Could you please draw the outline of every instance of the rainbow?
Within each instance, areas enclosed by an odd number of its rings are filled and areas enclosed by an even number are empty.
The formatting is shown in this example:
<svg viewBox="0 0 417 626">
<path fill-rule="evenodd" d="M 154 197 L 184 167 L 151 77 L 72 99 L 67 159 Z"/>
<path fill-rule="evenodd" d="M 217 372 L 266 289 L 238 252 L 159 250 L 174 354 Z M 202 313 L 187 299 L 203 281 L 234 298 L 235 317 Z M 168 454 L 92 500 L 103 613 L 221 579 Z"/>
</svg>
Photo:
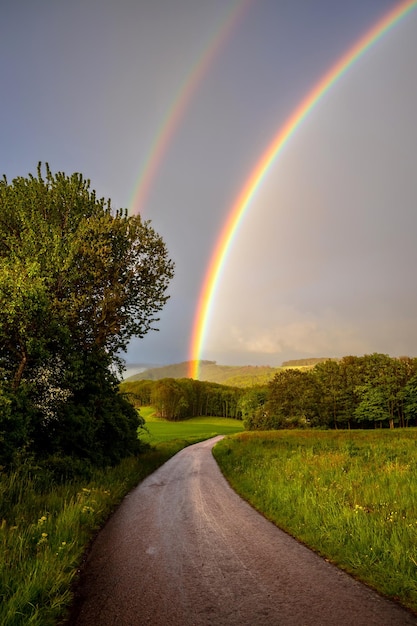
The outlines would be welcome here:
<svg viewBox="0 0 417 626">
<path fill-rule="evenodd" d="M 142 211 L 157 173 L 171 141 L 196 91 L 204 76 L 218 55 L 233 31 L 253 0 L 238 0 L 227 13 L 225 18 L 221 21 L 219 26 L 206 44 L 184 80 L 179 87 L 156 134 L 145 161 L 140 171 L 132 198 L 129 203 L 130 213 L 138 213 Z"/>
<path fill-rule="evenodd" d="M 386 14 L 369 30 L 331 67 L 298 105 L 280 129 L 259 160 L 243 187 L 231 209 L 223 226 L 210 260 L 199 296 L 191 338 L 188 377 L 198 379 L 200 359 L 216 290 L 227 255 L 240 222 L 272 164 L 295 132 L 315 106 L 331 88 L 363 54 L 388 31 L 416 7 L 417 0 L 404 0 Z"/>
</svg>

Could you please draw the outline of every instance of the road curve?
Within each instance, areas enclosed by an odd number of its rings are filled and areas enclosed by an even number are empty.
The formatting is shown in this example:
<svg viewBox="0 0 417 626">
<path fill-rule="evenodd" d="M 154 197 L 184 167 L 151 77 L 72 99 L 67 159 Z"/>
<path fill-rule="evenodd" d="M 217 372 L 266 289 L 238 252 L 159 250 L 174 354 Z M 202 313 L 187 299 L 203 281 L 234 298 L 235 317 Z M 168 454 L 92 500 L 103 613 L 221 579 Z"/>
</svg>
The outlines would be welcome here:
<svg viewBox="0 0 417 626">
<path fill-rule="evenodd" d="M 377 594 L 327 562 L 277 528 L 254 510 L 233 491 L 223 477 L 211 453 L 212 447 L 220 436 L 184 449 L 146 479 L 128 495 L 95 540 L 83 571 L 70 624 L 78 626 L 290 626 L 405 626 L 417 623 L 417 617 Z"/>
</svg>

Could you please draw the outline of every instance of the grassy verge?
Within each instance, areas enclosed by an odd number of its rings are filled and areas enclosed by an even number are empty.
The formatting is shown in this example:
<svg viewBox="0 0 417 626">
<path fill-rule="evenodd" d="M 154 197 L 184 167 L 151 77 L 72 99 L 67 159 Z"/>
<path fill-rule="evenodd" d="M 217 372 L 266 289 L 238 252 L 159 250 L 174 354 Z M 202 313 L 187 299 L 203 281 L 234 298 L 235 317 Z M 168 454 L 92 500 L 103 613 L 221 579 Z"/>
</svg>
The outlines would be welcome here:
<svg viewBox="0 0 417 626">
<path fill-rule="evenodd" d="M 52 626 L 64 618 L 72 600 L 71 586 L 75 578 L 88 544 L 126 494 L 149 474 L 186 446 L 226 430 L 228 419 L 222 424 L 206 419 L 200 428 L 198 420 L 184 428 L 184 423 L 170 423 L 154 422 L 155 427 L 160 429 L 160 437 L 156 431 L 149 437 L 152 447 L 138 458 L 127 458 L 117 467 L 94 471 L 87 479 L 57 484 L 45 470 L 41 470 L 29 462 L 22 463 L 18 470 L 10 475 L 0 475 L 0 625 L 5 626 Z"/>
<path fill-rule="evenodd" d="M 417 430 L 328 432 L 286 431 L 263 433 L 244 433 L 220 442 L 214 449 L 214 454 L 223 472 L 235 490 L 276 524 L 342 568 L 386 595 L 417 611 Z"/>
</svg>

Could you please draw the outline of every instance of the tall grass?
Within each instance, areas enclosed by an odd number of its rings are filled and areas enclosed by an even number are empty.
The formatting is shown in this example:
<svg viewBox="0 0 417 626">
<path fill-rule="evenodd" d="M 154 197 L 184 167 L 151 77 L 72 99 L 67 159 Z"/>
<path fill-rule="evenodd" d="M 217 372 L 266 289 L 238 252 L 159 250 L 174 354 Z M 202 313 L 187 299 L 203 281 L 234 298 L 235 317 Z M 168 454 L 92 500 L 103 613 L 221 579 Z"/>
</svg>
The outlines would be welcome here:
<svg viewBox="0 0 417 626">
<path fill-rule="evenodd" d="M 223 472 L 235 490 L 279 526 L 336 564 L 389 597 L 398 599 L 405 605 L 417 611 L 417 430 L 328 432 L 285 431 L 264 433 L 244 433 L 220 442 L 214 449 L 215 456 Z"/>
<path fill-rule="evenodd" d="M 55 624 L 64 617 L 72 599 L 71 587 L 88 543 L 128 491 L 187 444 L 185 441 L 173 441 L 160 444 L 137 458 L 128 458 L 116 467 L 94 472 L 88 480 L 71 482 L 60 485 L 50 479 L 30 463 L 23 463 L 17 472 L 0 477 L 0 622 L 1 626 L 47 626 Z"/>
</svg>

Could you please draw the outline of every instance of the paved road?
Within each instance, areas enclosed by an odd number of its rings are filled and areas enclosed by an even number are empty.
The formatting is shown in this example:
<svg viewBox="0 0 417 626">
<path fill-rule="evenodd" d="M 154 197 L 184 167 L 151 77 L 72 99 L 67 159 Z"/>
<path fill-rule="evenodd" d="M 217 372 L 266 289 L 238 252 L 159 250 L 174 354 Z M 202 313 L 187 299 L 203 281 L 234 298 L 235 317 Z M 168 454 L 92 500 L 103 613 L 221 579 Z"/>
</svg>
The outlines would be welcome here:
<svg viewBox="0 0 417 626">
<path fill-rule="evenodd" d="M 212 456 L 211 449 L 218 437 L 184 449 L 131 492 L 97 538 L 86 564 L 71 625 L 80 626 L 291 626 L 388 626 L 417 624 L 417 618 L 395 604 L 381 597 L 322 559 L 277 528 L 256 512 L 229 487 Z"/>
</svg>

